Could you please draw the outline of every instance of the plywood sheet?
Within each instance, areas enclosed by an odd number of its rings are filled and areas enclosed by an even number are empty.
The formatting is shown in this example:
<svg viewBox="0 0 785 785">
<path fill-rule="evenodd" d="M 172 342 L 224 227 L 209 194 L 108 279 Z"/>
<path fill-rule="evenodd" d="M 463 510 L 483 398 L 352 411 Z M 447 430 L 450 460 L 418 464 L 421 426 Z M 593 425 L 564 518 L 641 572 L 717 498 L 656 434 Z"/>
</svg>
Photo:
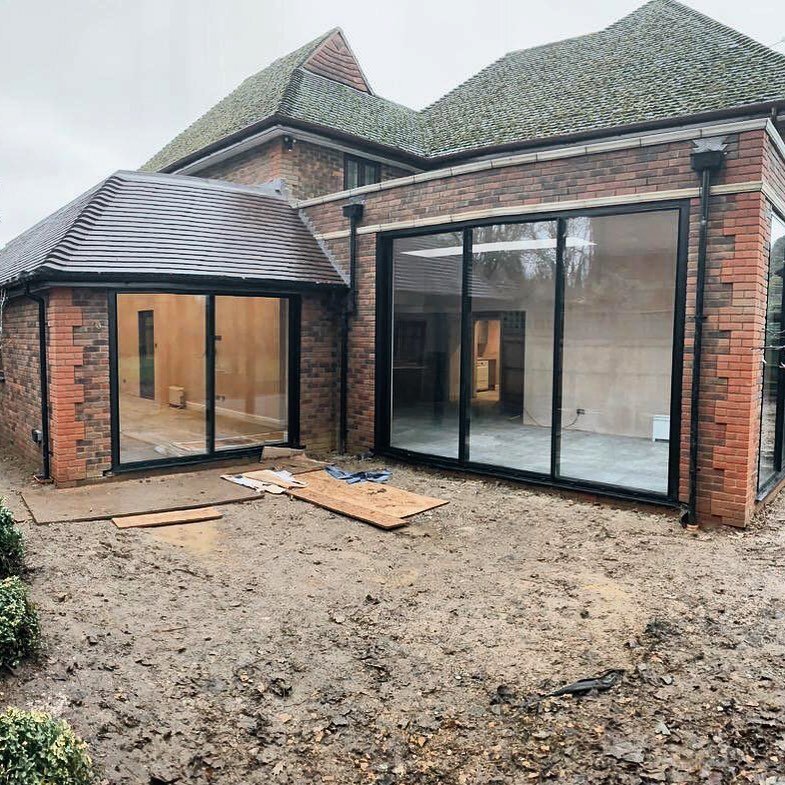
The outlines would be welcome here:
<svg viewBox="0 0 785 785">
<path fill-rule="evenodd" d="M 131 478 L 65 489 L 48 486 L 26 489 L 21 493 L 37 524 L 47 523 L 103 520 L 131 515 L 199 508 L 260 499 L 258 491 L 225 482 L 213 466 L 196 470 L 141 479 Z M 221 473 L 243 473 L 259 466 L 245 463 L 221 469 Z"/>
<path fill-rule="evenodd" d="M 378 510 L 388 515 L 398 518 L 405 518 L 447 504 L 447 500 L 424 496 L 395 487 L 388 484 L 366 482 L 350 484 L 332 477 L 324 471 L 308 473 L 298 478 L 307 483 L 308 489 L 316 491 L 333 498 L 374 510 Z"/>
<path fill-rule="evenodd" d="M 408 521 L 390 515 L 382 511 L 373 509 L 342 499 L 331 497 L 318 490 L 309 487 L 289 490 L 289 495 L 300 500 L 306 501 L 331 511 L 339 513 L 386 530 L 396 529 L 408 525 Z"/>
<path fill-rule="evenodd" d="M 222 512 L 214 507 L 200 509 L 182 510 L 158 513 L 113 518 L 112 522 L 119 528 L 140 528 L 192 523 L 219 519 L 223 517 Z"/>
</svg>

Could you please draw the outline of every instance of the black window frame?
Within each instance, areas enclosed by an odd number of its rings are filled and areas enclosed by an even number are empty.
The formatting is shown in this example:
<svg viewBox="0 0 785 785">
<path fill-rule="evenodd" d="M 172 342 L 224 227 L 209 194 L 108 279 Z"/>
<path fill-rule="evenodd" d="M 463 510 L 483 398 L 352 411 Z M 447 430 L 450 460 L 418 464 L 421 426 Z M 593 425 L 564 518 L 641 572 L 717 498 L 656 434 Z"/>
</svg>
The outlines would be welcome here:
<svg viewBox="0 0 785 785">
<path fill-rule="evenodd" d="M 228 450 L 215 450 L 215 365 L 216 351 L 215 328 L 215 298 L 219 296 L 267 298 L 275 298 L 288 301 L 288 341 L 287 440 L 273 445 L 300 448 L 300 399 L 301 313 L 302 307 L 300 294 L 267 289 L 247 290 L 195 287 L 168 287 L 140 285 L 108 290 L 110 418 L 111 426 L 111 473 L 133 472 L 153 468 L 162 468 L 229 460 L 260 457 L 264 445 Z M 205 296 L 205 354 L 206 452 L 198 455 L 129 462 L 121 462 L 120 437 L 117 296 L 122 294 L 168 294 L 175 295 L 192 294 Z"/>
<path fill-rule="evenodd" d="M 655 203 L 639 203 L 622 206 L 493 217 L 488 219 L 377 233 L 376 264 L 376 304 L 375 452 L 387 457 L 416 462 L 442 469 L 464 471 L 538 485 L 595 493 L 622 499 L 677 506 L 679 501 L 687 266 L 690 224 L 690 203 L 685 200 L 671 200 Z M 457 460 L 390 446 L 392 385 L 393 285 L 393 241 L 399 238 L 462 231 L 464 238 L 463 261 L 462 328 L 463 333 L 471 322 L 470 299 L 467 295 L 471 268 L 472 229 L 486 225 L 541 222 L 557 221 L 557 249 L 554 315 L 554 375 L 551 434 L 552 442 L 550 473 L 544 474 L 497 465 L 474 462 L 468 459 L 469 418 L 468 397 L 470 393 L 471 341 L 461 341 L 461 399 L 459 455 Z M 667 494 L 563 477 L 558 473 L 559 425 L 563 349 L 564 291 L 563 285 L 566 224 L 570 218 L 623 215 L 659 211 L 678 211 L 676 272 L 674 286 L 673 340 L 671 367 L 670 430 Z"/>
<path fill-rule="evenodd" d="M 381 182 L 381 165 L 379 162 L 346 153 L 344 156 L 344 190 L 351 190 L 354 188 L 375 184 Z M 350 162 L 355 163 L 358 167 L 358 185 L 349 185 L 349 166 Z M 373 170 L 372 179 L 366 181 L 365 174 L 366 167 Z"/>
<path fill-rule="evenodd" d="M 761 484 L 760 479 L 760 453 L 762 446 L 764 390 L 765 378 L 763 360 L 761 364 L 760 399 L 760 423 L 759 427 L 756 474 L 756 500 L 761 501 L 785 479 L 785 345 L 779 349 L 779 361 L 777 377 L 777 389 L 775 421 L 774 470 L 771 476 Z M 767 319 L 769 301 L 768 280 L 770 276 L 770 268 L 773 261 L 773 232 L 775 219 L 785 226 L 785 216 L 770 204 L 769 241 L 769 255 L 767 267 L 767 289 L 765 314 Z M 783 281 L 780 306 L 781 331 L 785 329 L 785 281 Z M 768 325 L 764 322 L 762 354 L 764 352 Z M 785 263 L 783 263 L 783 274 L 785 277 Z"/>
</svg>

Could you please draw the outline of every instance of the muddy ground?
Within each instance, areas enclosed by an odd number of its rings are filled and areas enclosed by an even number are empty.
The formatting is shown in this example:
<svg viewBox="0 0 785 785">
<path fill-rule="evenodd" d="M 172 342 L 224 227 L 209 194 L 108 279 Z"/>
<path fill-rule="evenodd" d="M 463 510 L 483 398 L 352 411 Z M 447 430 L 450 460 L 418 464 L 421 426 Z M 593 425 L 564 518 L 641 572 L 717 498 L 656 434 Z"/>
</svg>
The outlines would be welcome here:
<svg viewBox="0 0 785 785">
<path fill-rule="evenodd" d="M 389 534 L 281 496 L 225 508 L 224 520 L 177 529 L 118 531 L 108 522 L 37 527 L 27 521 L 31 589 L 42 614 L 47 646 L 41 659 L 0 680 L 0 703 L 43 708 L 66 717 L 89 743 L 106 782 L 120 785 L 174 783 L 478 783 L 785 783 L 785 503 L 776 504 L 750 530 L 684 533 L 673 515 L 600 504 L 506 484 L 393 465 L 395 485 L 451 500 L 449 505 L 419 517 L 408 529 Z M 624 669 L 622 680 L 603 694 L 535 700 L 537 695 L 610 669 Z M 0 491 L 24 486 L 27 468 L 0 460 Z"/>
</svg>

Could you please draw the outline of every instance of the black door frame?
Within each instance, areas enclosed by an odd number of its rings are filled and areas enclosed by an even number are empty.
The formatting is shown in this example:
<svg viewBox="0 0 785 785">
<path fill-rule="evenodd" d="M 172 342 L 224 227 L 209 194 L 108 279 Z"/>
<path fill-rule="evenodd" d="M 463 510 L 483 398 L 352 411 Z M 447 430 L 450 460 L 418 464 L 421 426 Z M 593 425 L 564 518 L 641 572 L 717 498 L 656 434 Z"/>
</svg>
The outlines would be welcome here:
<svg viewBox="0 0 785 785">
<path fill-rule="evenodd" d="M 476 221 L 421 227 L 377 234 L 376 319 L 375 450 L 379 454 L 445 469 L 459 470 L 546 486 L 597 493 L 612 497 L 676 506 L 678 502 L 680 476 L 681 428 L 687 265 L 689 243 L 690 203 L 686 200 L 670 200 L 656 203 L 639 203 L 623 206 L 497 217 Z M 671 364 L 670 432 L 668 476 L 668 489 L 666 494 L 564 477 L 559 475 L 564 329 L 564 258 L 567 220 L 576 217 L 610 216 L 675 210 L 679 214 L 678 241 L 674 290 L 673 342 Z M 471 305 L 469 293 L 471 282 L 471 245 L 473 228 L 496 224 L 550 222 L 557 221 L 557 236 L 554 311 L 554 353 L 551 437 L 551 466 L 548 474 L 515 469 L 499 465 L 472 462 L 468 457 L 470 422 L 467 393 L 471 386 L 470 363 L 471 341 L 466 339 L 467 325 L 471 325 Z M 448 458 L 390 446 L 392 389 L 393 274 L 392 247 L 394 239 L 462 231 L 464 236 L 462 287 L 461 391 L 458 459 Z"/>
<path fill-rule="evenodd" d="M 184 288 L 170 288 L 150 286 L 131 287 L 108 290 L 110 399 L 112 473 L 195 464 L 211 461 L 220 461 L 259 456 L 264 445 L 230 450 L 215 450 L 215 298 L 220 296 L 286 299 L 288 305 L 288 340 L 287 440 L 275 446 L 300 447 L 300 394 L 301 294 L 263 290 L 206 289 L 202 287 Z M 117 294 L 169 294 L 176 295 L 191 294 L 205 297 L 205 384 L 206 452 L 198 455 L 166 458 L 122 463 L 120 452 L 120 423 L 119 400 Z"/>
<path fill-rule="evenodd" d="M 777 391 L 775 413 L 774 472 L 761 484 L 760 471 L 760 464 L 763 428 L 763 400 L 765 392 L 763 388 L 765 371 L 762 371 L 761 379 L 760 424 L 758 435 L 758 444 L 756 482 L 756 499 L 760 501 L 779 485 L 785 475 L 785 404 L 785 347 L 781 347 L 778 352 Z M 785 216 L 771 205 L 771 213 L 767 278 L 770 278 L 770 268 L 774 262 L 773 255 L 774 249 L 772 240 L 775 219 L 785 225 Z M 785 282 L 783 282 L 780 300 L 780 322 L 778 334 L 785 330 Z M 768 317 L 768 306 L 771 293 L 767 290 L 766 309 L 766 317 Z M 764 325 L 764 345 L 767 337 L 767 325 Z"/>
</svg>

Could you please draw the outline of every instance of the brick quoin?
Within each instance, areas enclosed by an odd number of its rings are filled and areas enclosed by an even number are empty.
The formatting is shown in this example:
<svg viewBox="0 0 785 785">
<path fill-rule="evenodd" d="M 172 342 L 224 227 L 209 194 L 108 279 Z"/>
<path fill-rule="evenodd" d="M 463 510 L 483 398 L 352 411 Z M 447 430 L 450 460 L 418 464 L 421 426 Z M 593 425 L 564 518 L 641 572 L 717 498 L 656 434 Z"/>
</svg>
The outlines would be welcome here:
<svg viewBox="0 0 785 785">
<path fill-rule="evenodd" d="M 713 197 L 709 230 L 708 271 L 699 423 L 700 433 L 698 512 L 700 521 L 745 526 L 755 509 L 763 337 L 765 318 L 770 206 L 760 191 L 749 193 Z M 516 206 L 515 215 L 526 214 L 517 206 L 695 188 L 700 184 L 690 164 L 691 142 L 672 143 L 520 165 L 460 175 L 366 194 L 363 226 L 444 216 L 447 224 L 451 213 Z M 349 380 L 349 448 L 354 451 L 369 449 L 374 444 L 376 235 L 363 233 L 358 244 L 358 313 L 351 332 Z M 727 136 L 727 163 L 714 183 L 721 186 L 762 180 L 764 174 L 783 191 L 785 165 L 763 130 Z M 688 476 L 691 362 L 699 208 L 699 199 L 690 200 L 690 232 L 687 278 L 679 500 L 688 499 Z M 316 232 L 327 234 L 348 229 L 341 212 L 342 200 L 304 208 Z M 328 240 L 330 251 L 343 265 L 347 263 L 347 240 Z"/>
<path fill-rule="evenodd" d="M 99 290 L 62 289 L 50 290 L 47 309 L 50 404 L 51 473 L 54 480 L 59 486 L 70 486 L 86 480 L 98 478 L 111 468 L 111 445 L 109 384 L 108 323 L 107 293 Z"/>
</svg>

